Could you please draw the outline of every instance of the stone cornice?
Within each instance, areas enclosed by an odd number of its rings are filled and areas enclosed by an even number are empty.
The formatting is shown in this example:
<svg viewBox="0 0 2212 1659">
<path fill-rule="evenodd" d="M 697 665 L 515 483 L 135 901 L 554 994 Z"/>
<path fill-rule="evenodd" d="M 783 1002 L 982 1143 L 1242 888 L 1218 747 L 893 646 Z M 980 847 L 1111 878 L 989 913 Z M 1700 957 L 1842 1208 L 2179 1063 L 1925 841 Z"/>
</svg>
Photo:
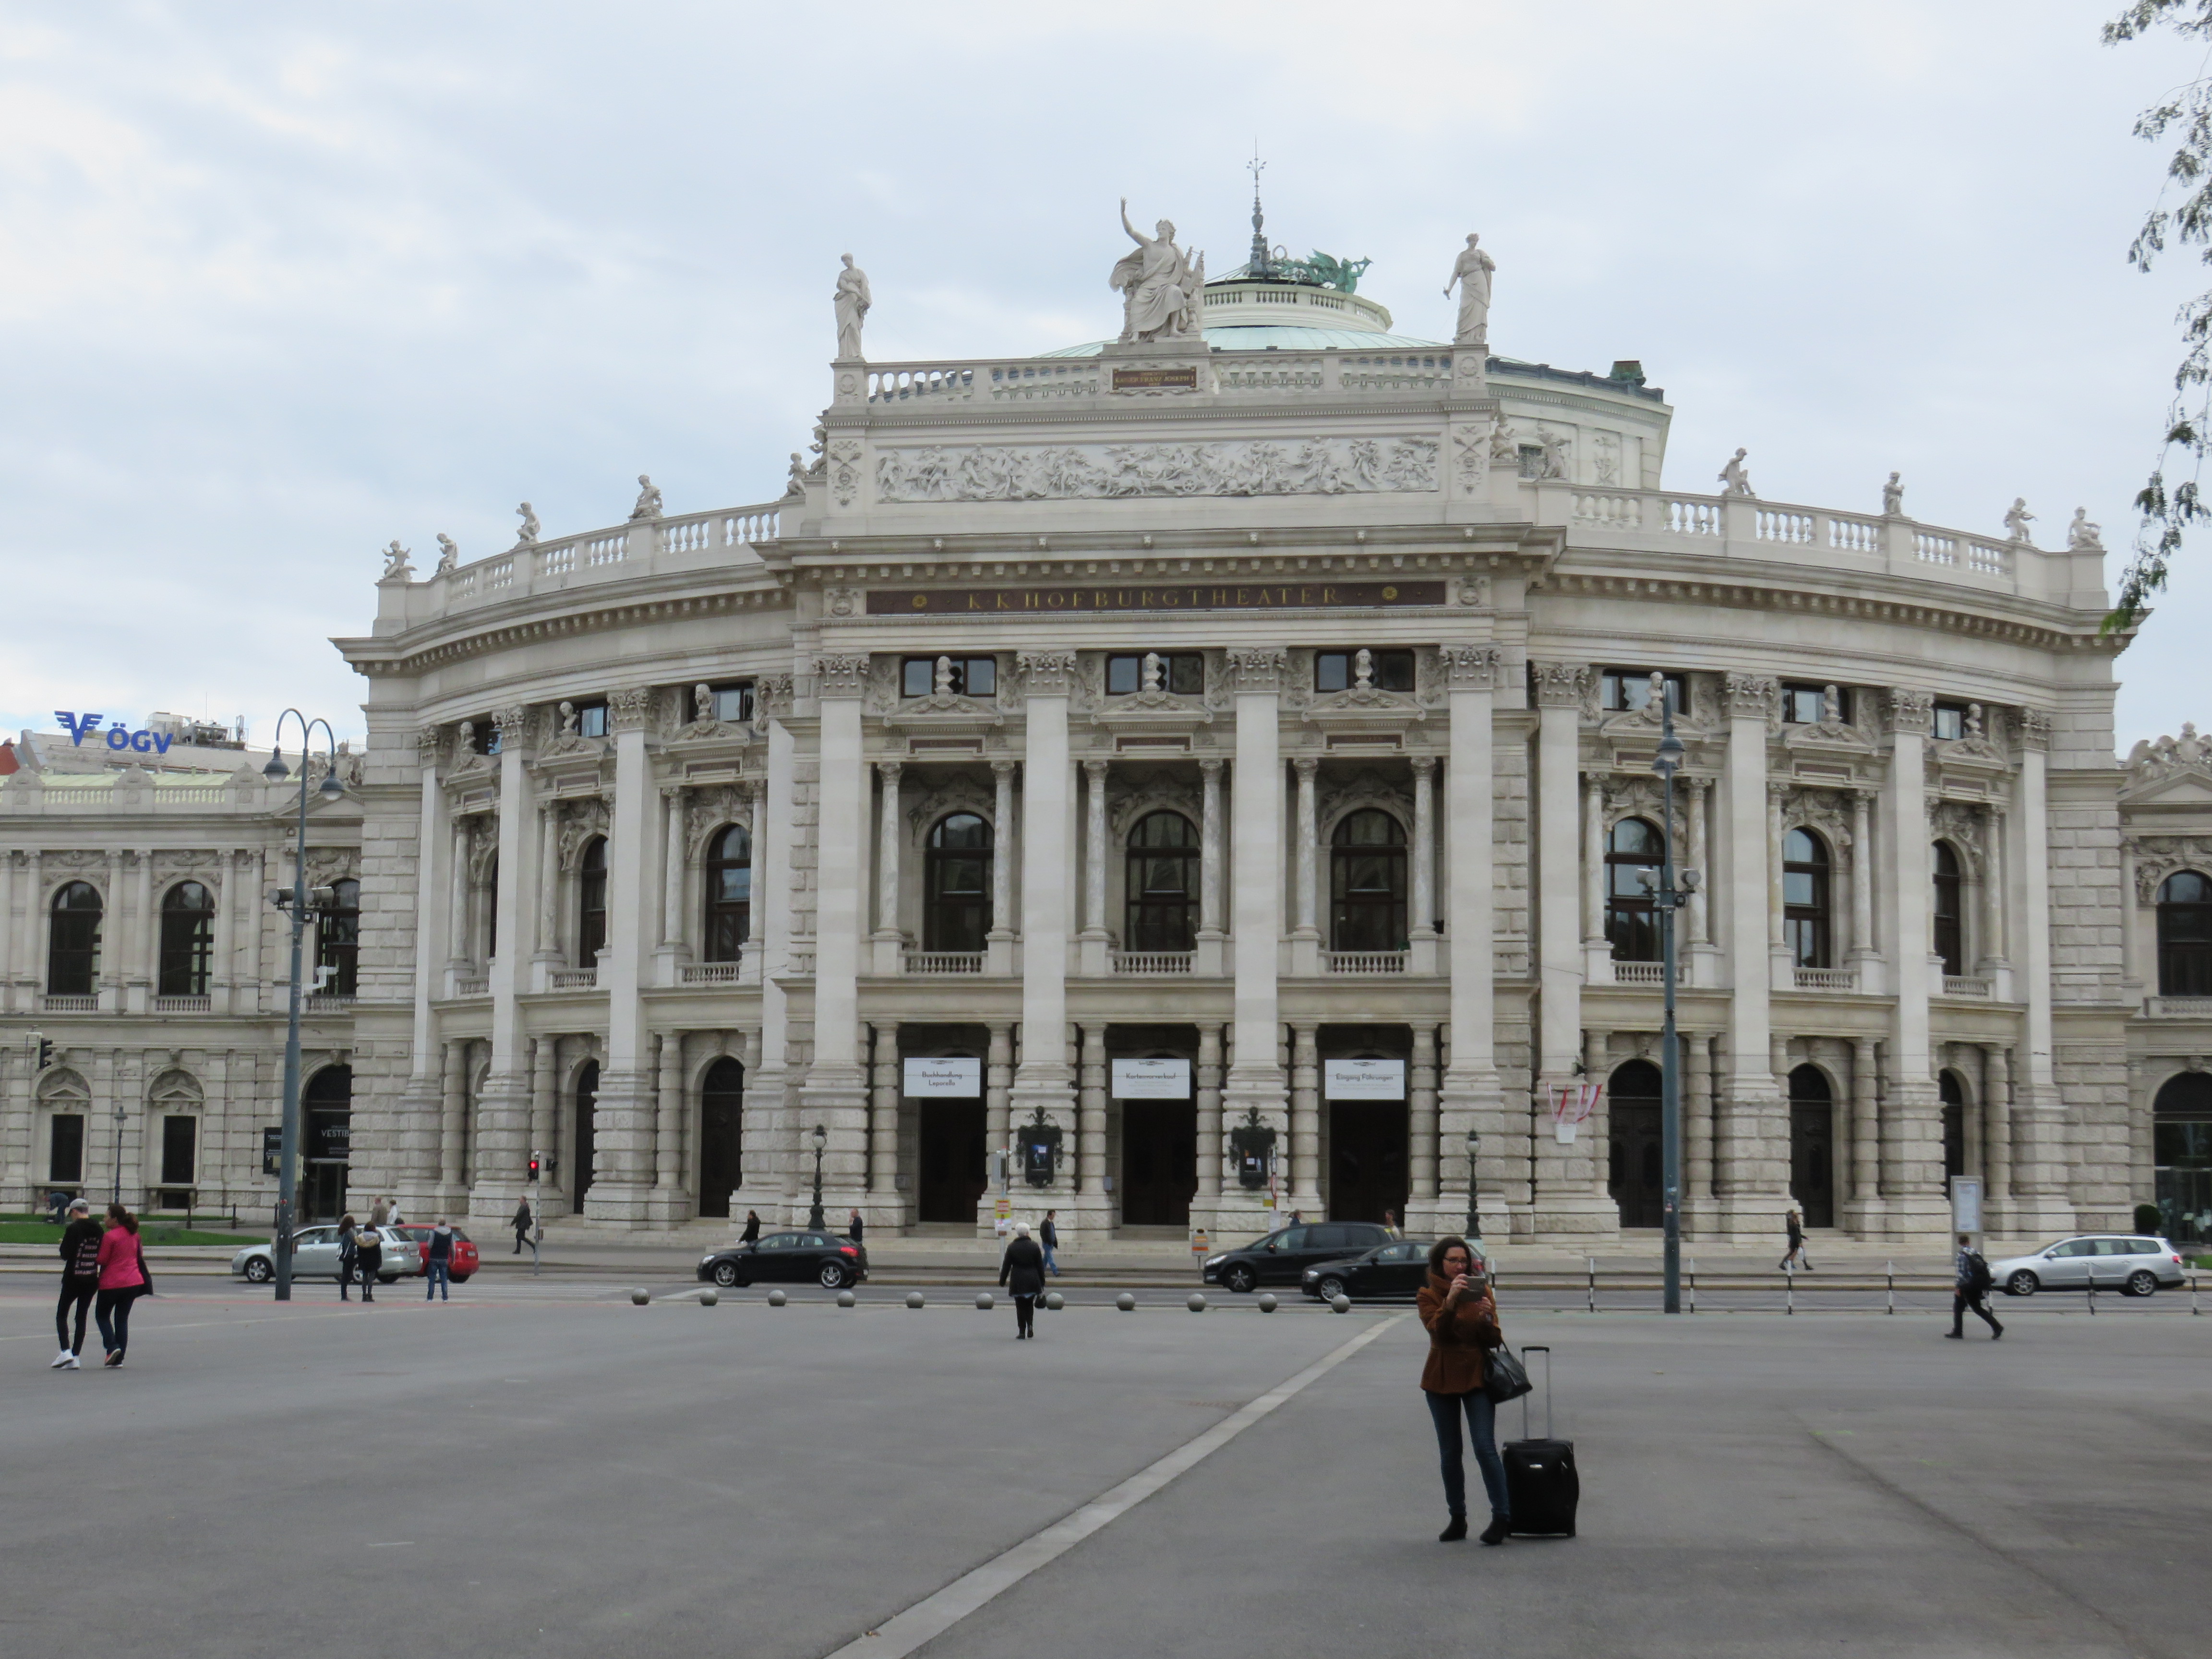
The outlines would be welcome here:
<svg viewBox="0 0 2212 1659">
<path fill-rule="evenodd" d="M 411 631 L 417 637 L 434 631 L 444 635 L 411 646 L 404 636 L 337 636 L 331 640 L 350 667 L 370 678 L 411 676 L 469 658 L 556 638 L 637 625 L 746 611 L 788 608 L 793 596 L 781 586 L 615 602 L 550 617 L 526 617 L 517 614 L 532 605 L 532 595 L 501 605 L 477 607 Z M 535 596 L 550 605 L 569 596 L 556 594 Z"/>
</svg>

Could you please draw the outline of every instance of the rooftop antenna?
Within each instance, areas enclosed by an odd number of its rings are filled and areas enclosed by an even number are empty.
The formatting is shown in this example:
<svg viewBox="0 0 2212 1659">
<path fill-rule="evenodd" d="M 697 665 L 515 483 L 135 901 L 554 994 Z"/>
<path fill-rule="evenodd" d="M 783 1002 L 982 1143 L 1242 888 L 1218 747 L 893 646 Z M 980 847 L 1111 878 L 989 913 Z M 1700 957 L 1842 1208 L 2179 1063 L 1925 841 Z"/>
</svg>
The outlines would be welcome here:
<svg viewBox="0 0 2212 1659">
<path fill-rule="evenodd" d="M 1272 262 L 1263 232 L 1264 217 L 1260 196 L 1260 175 L 1266 164 L 1260 157 L 1257 140 L 1255 135 L 1255 155 L 1247 167 L 1253 173 L 1255 191 L 1252 222 L 1254 232 L 1249 270 L 1252 275 L 1263 277 L 1269 273 Z"/>
</svg>

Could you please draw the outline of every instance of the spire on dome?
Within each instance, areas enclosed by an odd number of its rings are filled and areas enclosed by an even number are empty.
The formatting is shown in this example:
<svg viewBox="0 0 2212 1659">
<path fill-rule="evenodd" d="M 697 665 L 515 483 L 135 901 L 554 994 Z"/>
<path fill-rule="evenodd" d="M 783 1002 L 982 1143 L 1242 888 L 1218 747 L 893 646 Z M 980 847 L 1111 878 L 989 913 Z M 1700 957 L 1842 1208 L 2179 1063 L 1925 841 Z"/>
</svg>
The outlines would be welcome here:
<svg viewBox="0 0 2212 1659">
<path fill-rule="evenodd" d="M 1247 167 L 1253 173 L 1255 194 L 1252 218 L 1253 235 L 1251 258 L 1245 272 L 1248 276 L 1263 278 L 1270 274 L 1272 260 L 1268 246 L 1264 234 L 1264 215 L 1261 202 L 1260 175 L 1266 164 L 1259 156 L 1256 137 L 1255 155 Z"/>
</svg>

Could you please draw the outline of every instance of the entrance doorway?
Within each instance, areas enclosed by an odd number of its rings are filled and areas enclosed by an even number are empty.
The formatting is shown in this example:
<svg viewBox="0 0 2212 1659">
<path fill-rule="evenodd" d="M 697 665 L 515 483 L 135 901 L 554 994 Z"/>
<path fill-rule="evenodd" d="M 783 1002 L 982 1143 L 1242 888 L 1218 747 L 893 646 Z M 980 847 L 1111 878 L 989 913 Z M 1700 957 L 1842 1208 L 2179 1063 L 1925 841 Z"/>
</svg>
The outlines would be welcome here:
<svg viewBox="0 0 2212 1659">
<path fill-rule="evenodd" d="M 1121 1101 L 1121 1220 L 1126 1225 L 1188 1226 L 1191 1200 L 1196 1192 L 1196 1107 L 1193 1102 L 1153 1099 Z"/>
<path fill-rule="evenodd" d="M 1386 1208 L 1402 1220 L 1408 1192 L 1409 1113 L 1405 1102 L 1344 1101 L 1331 1103 L 1329 1109 L 1329 1176 L 1328 1215 L 1331 1219 L 1380 1222 Z"/>
<path fill-rule="evenodd" d="M 742 1064 L 727 1057 L 718 1060 L 708 1071 L 702 1082 L 699 1162 L 700 1182 L 697 1212 L 702 1217 L 727 1218 L 731 1213 L 731 1194 L 742 1182 L 741 1150 Z"/>
<path fill-rule="evenodd" d="M 576 1213 L 582 1214 L 584 1203 L 593 1178 L 595 1145 L 595 1111 L 599 1069 L 597 1060 L 587 1060 L 579 1068 L 575 1085 L 574 1113 L 572 1207 Z"/>
<path fill-rule="evenodd" d="M 1789 1078 L 1790 1102 L 1790 1194 L 1800 1207 L 1806 1227 L 1826 1228 L 1834 1225 L 1833 1158 L 1833 1109 L 1832 1091 L 1825 1074 L 1814 1066 L 1803 1065 L 1793 1070 Z"/>
<path fill-rule="evenodd" d="M 1620 1226 L 1626 1229 L 1663 1227 L 1662 1077 L 1657 1068 L 1645 1060 L 1632 1060 L 1615 1069 L 1607 1085 L 1609 1142 L 1607 1152 L 1608 1193 L 1618 1206 Z"/>
<path fill-rule="evenodd" d="M 345 1212 L 348 1168 L 346 1163 L 319 1161 L 307 1163 L 300 1191 L 300 1218 L 301 1223 L 335 1222 Z"/>
<path fill-rule="evenodd" d="M 2183 1071 L 2162 1085 L 2154 1102 L 2154 1160 L 2156 1194 L 2166 1238 L 2178 1244 L 2200 1245 L 2212 1238 L 2212 1074 Z"/>
<path fill-rule="evenodd" d="M 987 1112 L 981 1101 L 925 1099 L 917 1102 L 920 1133 L 917 1212 L 921 1222 L 964 1222 L 972 1224 L 987 1186 Z"/>
<path fill-rule="evenodd" d="M 1938 1076 L 1946 1189 L 1949 1178 L 1966 1174 L 1966 1104 L 1964 1090 L 1956 1074 L 1946 1069 Z"/>
<path fill-rule="evenodd" d="M 307 1081 L 301 1092 L 304 1176 L 301 1187 L 300 1208 L 301 1221 L 336 1221 L 345 1212 L 349 1163 L 351 1073 L 347 1065 L 325 1066 Z"/>
</svg>

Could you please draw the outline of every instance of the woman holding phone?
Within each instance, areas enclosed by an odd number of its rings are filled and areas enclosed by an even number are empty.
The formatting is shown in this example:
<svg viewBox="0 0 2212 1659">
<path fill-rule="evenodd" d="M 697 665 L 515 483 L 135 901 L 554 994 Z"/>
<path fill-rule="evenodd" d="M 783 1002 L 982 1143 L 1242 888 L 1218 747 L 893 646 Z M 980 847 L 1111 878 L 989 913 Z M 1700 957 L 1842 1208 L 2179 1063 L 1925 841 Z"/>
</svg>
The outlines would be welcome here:
<svg viewBox="0 0 2212 1659">
<path fill-rule="evenodd" d="M 1480 1537 L 1484 1545 L 1499 1545 L 1507 1534 L 1510 1519 L 1507 1483 L 1494 1438 L 1494 1405 L 1484 1390 L 1489 1352 L 1503 1344 L 1495 1302 L 1480 1259 L 1464 1238 L 1446 1236 L 1430 1249 L 1428 1283 L 1418 1294 L 1419 1314 L 1430 1335 L 1431 1349 L 1420 1381 L 1436 1431 L 1449 1520 L 1439 1541 L 1462 1541 L 1468 1532 L 1460 1419 L 1464 1415 L 1492 1516 Z"/>
</svg>

